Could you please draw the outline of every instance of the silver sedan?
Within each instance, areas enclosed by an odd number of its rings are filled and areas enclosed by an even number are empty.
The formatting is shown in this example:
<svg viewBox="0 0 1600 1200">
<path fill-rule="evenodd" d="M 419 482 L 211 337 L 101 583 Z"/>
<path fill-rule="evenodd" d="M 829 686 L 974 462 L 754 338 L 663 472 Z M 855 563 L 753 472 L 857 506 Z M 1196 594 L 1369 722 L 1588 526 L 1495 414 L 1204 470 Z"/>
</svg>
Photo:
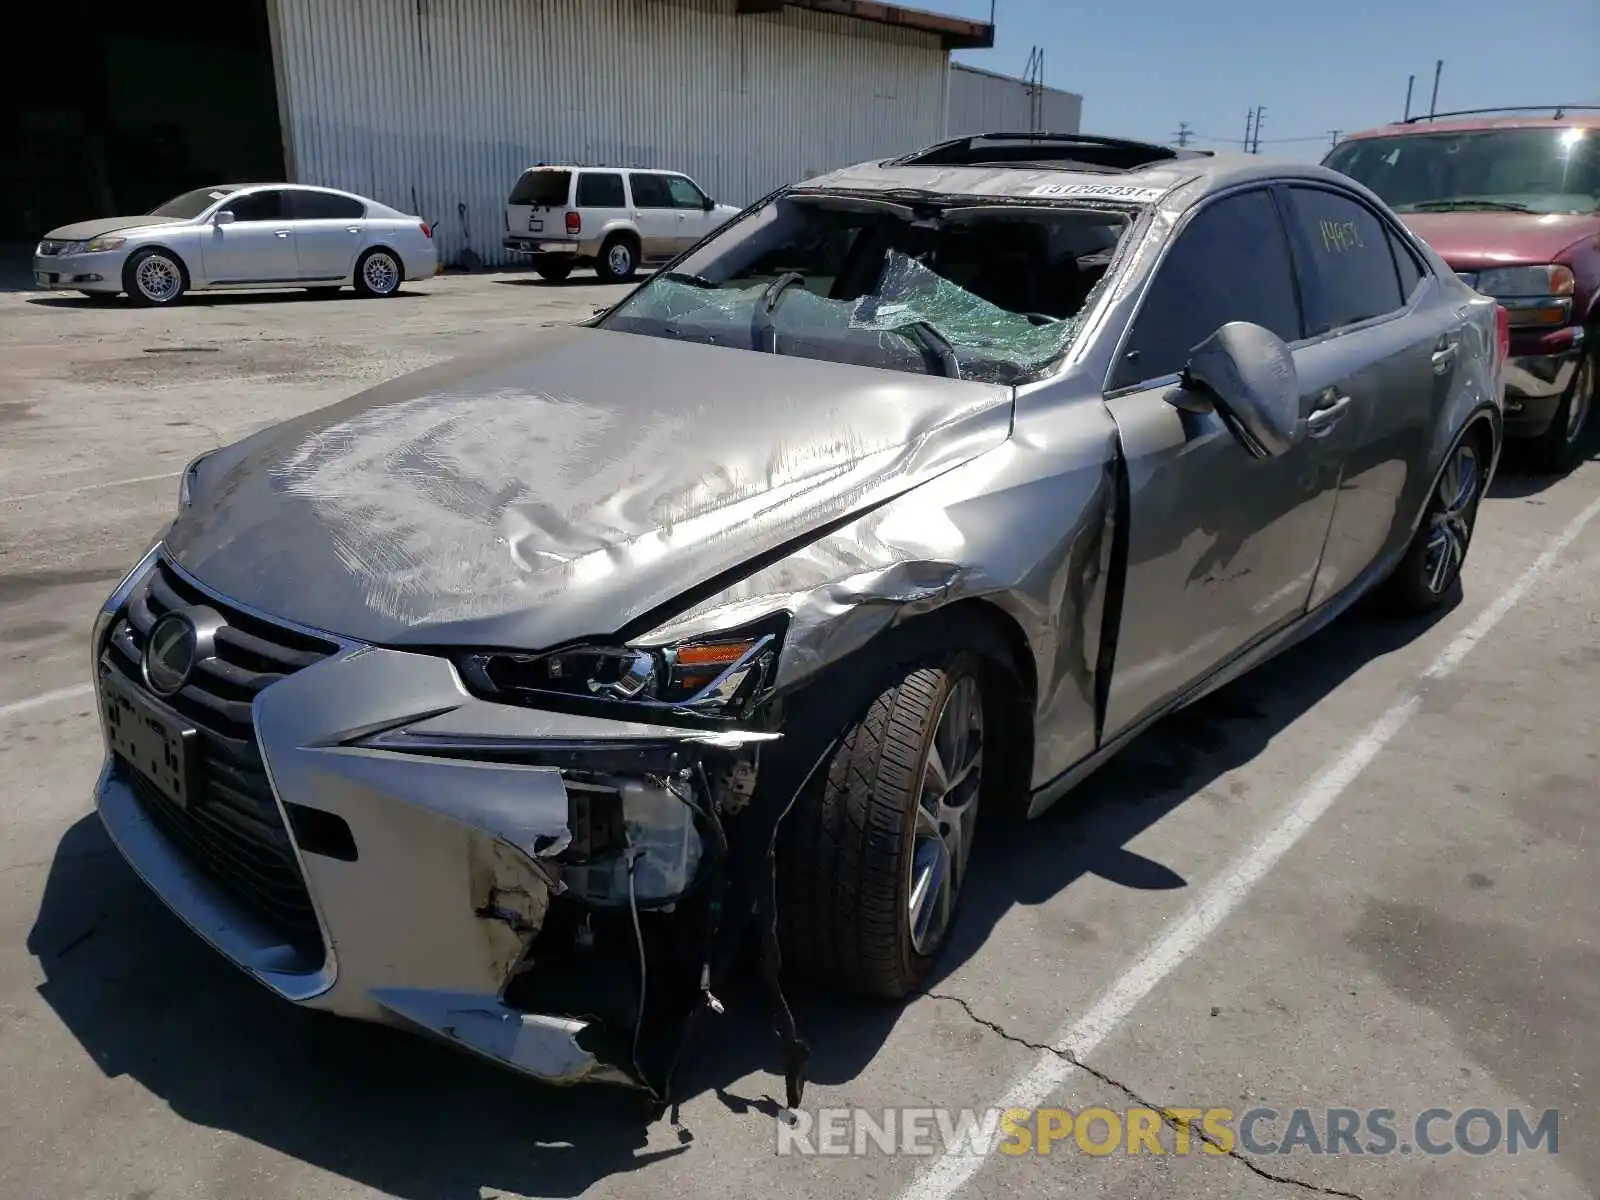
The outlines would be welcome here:
<svg viewBox="0 0 1600 1200">
<path fill-rule="evenodd" d="M 144 214 L 85 221 L 53 229 L 37 246 L 34 261 L 35 284 L 41 288 L 79 291 L 94 298 L 125 293 L 140 305 L 172 305 L 188 290 L 245 288 L 300 287 L 328 293 L 350 284 L 362 296 L 391 296 L 404 281 L 429 278 L 440 270 L 437 250 L 429 223 L 368 198 L 328 188 L 283 184 L 225 184 L 188 191 Z"/>
</svg>

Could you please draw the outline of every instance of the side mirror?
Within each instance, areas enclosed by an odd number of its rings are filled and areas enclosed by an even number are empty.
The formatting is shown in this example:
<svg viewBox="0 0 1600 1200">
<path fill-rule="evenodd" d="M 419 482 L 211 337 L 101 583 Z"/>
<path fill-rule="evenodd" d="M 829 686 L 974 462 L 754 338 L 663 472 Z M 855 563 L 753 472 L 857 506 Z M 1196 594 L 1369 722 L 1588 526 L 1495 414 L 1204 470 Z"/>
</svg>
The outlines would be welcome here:
<svg viewBox="0 0 1600 1200">
<path fill-rule="evenodd" d="M 222 225 L 234 223 L 236 219 L 236 215 L 231 211 L 224 209 L 217 212 L 213 215 L 212 222 L 217 225 Z"/>
<path fill-rule="evenodd" d="M 716 203 L 711 197 L 704 197 L 702 204 L 704 211 L 711 212 L 716 208 Z"/>
<path fill-rule="evenodd" d="M 1282 456 L 1295 444 L 1300 420 L 1300 392 L 1294 359 L 1286 343 L 1273 332 L 1249 322 L 1229 322 L 1194 349 L 1183 373 L 1184 386 L 1208 397 L 1233 434 L 1254 458 Z"/>
</svg>

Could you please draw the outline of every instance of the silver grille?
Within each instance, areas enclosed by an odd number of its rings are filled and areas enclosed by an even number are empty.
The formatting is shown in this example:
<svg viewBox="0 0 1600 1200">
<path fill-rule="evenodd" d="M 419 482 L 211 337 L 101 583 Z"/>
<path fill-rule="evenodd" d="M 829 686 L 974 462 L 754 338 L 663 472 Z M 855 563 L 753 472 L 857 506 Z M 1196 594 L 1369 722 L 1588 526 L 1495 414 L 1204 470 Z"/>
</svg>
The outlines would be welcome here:
<svg viewBox="0 0 1600 1200">
<path fill-rule="evenodd" d="M 148 700 L 167 709 L 197 731 L 196 777 L 187 804 L 172 803 L 152 780 L 132 764 L 119 758 L 117 764 L 151 819 L 199 866 L 249 905 L 298 948 L 319 958 L 323 952 L 319 926 L 291 840 L 269 783 L 254 730 L 251 702 L 263 688 L 332 654 L 338 646 L 242 613 L 199 591 L 163 561 L 133 593 L 121 618 L 114 623 L 99 668 L 134 684 Z M 213 656 L 198 663 L 191 679 L 176 695 L 163 700 L 149 691 L 140 668 L 145 641 L 159 617 L 175 609 L 201 603 L 220 613 L 227 623 L 216 631 Z"/>
</svg>

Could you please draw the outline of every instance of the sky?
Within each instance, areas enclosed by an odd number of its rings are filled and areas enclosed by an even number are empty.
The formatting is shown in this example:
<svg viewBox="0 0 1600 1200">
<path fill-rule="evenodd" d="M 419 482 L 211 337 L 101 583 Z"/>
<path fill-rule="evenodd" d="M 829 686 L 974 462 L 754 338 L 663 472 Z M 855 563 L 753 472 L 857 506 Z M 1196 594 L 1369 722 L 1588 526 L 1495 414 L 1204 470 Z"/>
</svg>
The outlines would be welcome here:
<svg viewBox="0 0 1600 1200">
<path fill-rule="evenodd" d="M 1209 149 L 1239 149 L 1250 109 L 1265 106 L 1261 151 L 1303 161 L 1319 159 L 1331 145 L 1330 130 L 1352 131 L 1400 119 L 1404 111 L 1408 75 L 1417 75 L 1411 112 L 1428 111 L 1436 60 L 1444 60 L 1438 96 L 1438 110 L 1563 103 L 1600 105 L 1600 0 L 1570 0 L 1554 9 L 1521 8 L 1504 0 L 1343 0 L 1332 3 L 1297 0 L 1150 0 L 1089 5 L 1059 0 L 995 0 L 996 48 L 956 53 L 957 62 L 1022 77 L 1033 45 L 1044 47 L 1046 85 L 1084 95 L 1082 132 L 1171 142 L 1183 121 L 1195 135 L 1190 144 Z M 909 6 L 987 20 L 991 0 L 899 0 Z"/>
</svg>

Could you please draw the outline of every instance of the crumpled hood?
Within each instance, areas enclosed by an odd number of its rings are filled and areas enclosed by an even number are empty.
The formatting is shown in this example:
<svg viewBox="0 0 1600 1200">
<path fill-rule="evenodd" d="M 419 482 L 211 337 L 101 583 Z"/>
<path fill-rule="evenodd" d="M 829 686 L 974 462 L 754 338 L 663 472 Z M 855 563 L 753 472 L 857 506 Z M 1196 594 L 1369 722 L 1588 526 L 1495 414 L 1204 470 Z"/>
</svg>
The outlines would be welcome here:
<svg viewBox="0 0 1600 1200">
<path fill-rule="evenodd" d="M 365 642 L 536 648 L 628 628 L 689 591 L 991 449 L 1009 438 L 1012 394 L 1006 387 L 692 344 L 625 333 L 570 327 L 534 331 L 514 348 L 436 366 L 262 432 L 204 458 L 191 479 L 191 502 L 168 533 L 167 548 L 184 568 L 221 594 L 258 610 Z"/>
<path fill-rule="evenodd" d="M 41 240 L 70 241 L 86 240 L 93 237 L 129 229 L 186 223 L 183 218 L 162 217 L 145 214 L 136 216 L 110 217 L 84 221 L 62 226 L 48 232 Z"/>
<path fill-rule="evenodd" d="M 1460 212 L 1452 213 L 1398 213 L 1401 220 L 1439 254 L 1456 271 L 1474 271 L 1499 266 L 1538 265 L 1552 262 L 1567 248 L 1586 237 L 1600 236 L 1600 215 L 1566 214 L 1532 214 L 1497 212 Z"/>
</svg>

